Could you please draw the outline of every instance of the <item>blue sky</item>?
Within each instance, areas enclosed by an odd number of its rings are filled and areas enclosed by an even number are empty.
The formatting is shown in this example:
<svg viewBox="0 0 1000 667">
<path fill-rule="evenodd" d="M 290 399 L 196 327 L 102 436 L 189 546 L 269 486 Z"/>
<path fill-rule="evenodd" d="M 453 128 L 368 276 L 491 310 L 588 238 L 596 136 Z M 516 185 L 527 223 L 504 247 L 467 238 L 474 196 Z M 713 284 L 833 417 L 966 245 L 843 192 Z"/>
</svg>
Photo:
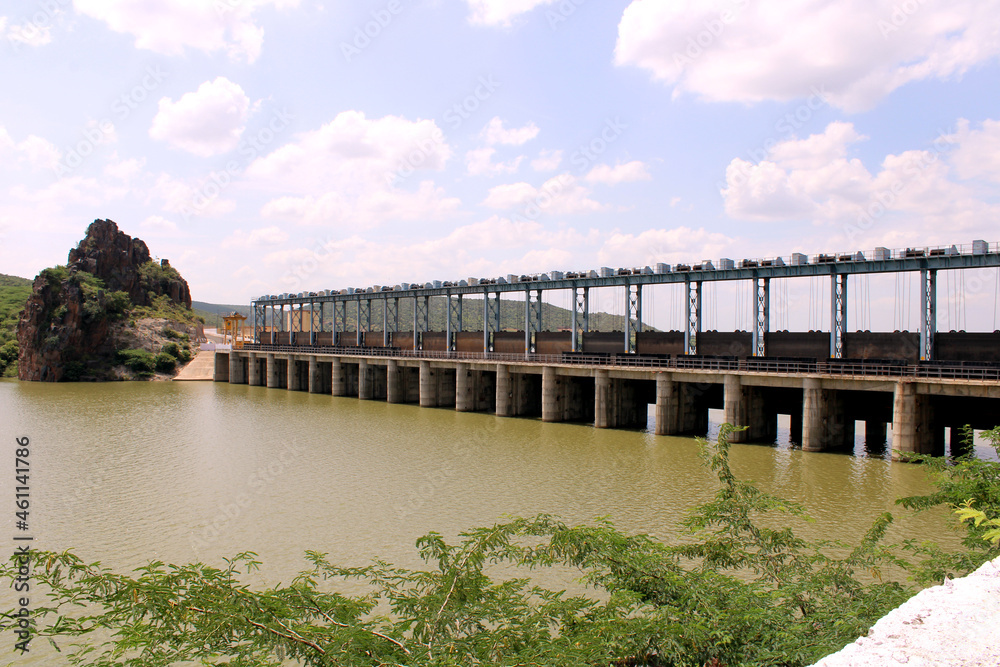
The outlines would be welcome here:
<svg viewBox="0 0 1000 667">
<path fill-rule="evenodd" d="M 198 300 L 245 303 L 258 294 L 531 272 L 782 255 L 1000 240 L 1000 33 L 995 29 L 1000 0 L 859 0 L 690 0 L 383 0 L 347 3 L 300 0 L 45 0 L 0 3 L 0 272 L 29 276 L 64 259 L 92 219 L 110 218 L 180 269 Z M 916 328 L 915 282 L 890 276 L 854 282 L 850 328 Z M 995 329 L 998 274 L 994 270 L 941 277 L 941 328 Z M 828 288 L 799 281 L 776 292 L 774 326 L 823 327 Z M 707 327 L 747 326 L 749 289 L 729 284 L 711 294 Z M 659 287 L 648 299 L 648 316 L 658 327 L 678 326 L 679 296 Z M 608 293 L 601 307 L 613 308 L 623 297 Z"/>
</svg>

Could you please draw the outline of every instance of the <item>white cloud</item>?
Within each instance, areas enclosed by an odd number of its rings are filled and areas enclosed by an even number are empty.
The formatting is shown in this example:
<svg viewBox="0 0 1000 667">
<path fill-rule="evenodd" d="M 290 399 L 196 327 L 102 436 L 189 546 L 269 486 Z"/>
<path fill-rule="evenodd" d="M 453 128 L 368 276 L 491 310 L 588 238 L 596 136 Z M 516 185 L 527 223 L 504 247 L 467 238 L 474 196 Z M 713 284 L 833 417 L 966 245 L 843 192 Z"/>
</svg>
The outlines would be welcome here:
<svg viewBox="0 0 1000 667">
<path fill-rule="evenodd" d="M 634 0 L 626 9 L 619 25 L 616 64 L 633 65 L 649 70 L 655 78 L 673 86 L 676 93 L 689 92 L 710 101 L 788 100 L 807 96 L 820 86 L 834 105 L 853 111 L 870 108 L 898 87 L 912 81 L 956 76 L 1000 54 L 1000 43 L 995 34 L 995 18 L 1000 8 L 1000 0 L 956 0 L 946 3 L 900 3 L 896 0 L 788 0 L 782 3 L 706 0 L 667 2 L 660 0 Z"/>
<path fill-rule="evenodd" d="M 542 150 L 539 154 L 538 158 L 532 160 L 531 165 L 534 170 L 539 172 L 554 171 L 558 169 L 562 161 L 563 151 L 559 150 Z"/>
<path fill-rule="evenodd" d="M 262 247 L 273 246 L 282 244 L 289 239 L 289 234 L 281 228 L 274 226 L 256 229 L 248 233 L 240 229 L 235 230 L 230 236 L 223 240 L 221 244 L 223 248 L 236 247 L 248 248 L 251 247 Z"/>
<path fill-rule="evenodd" d="M 590 198 L 588 189 L 580 185 L 575 177 L 564 173 L 550 179 L 537 188 L 525 182 L 501 185 L 491 188 L 483 204 L 491 208 L 510 211 L 515 210 L 529 217 L 545 212 L 557 215 L 566 215 L 601 211 L 609 208 Z"/>
<path fill-rule="evenodd" d="M 169 55 L 181 55 L 187 47 L 210 53 L 223 50 L 234 60 L 253 63 L 260 54 L 263 41 L 263 28 L 256 24 L 255 15 L 259 9 L 270 7 L 279 9 L 298 6 L 298 0 L 159 0 L 153 3 L 146 0 L 73 0 L 77 12 L 105 22 L 112 31 L 134 35 L 135 47 Z"/>
<path fill-rule="evenodd" d="M 165 211 L 181 214 L 185 216 L 222 216 L 235 210 L 237 204 L 233 200 L 222 197 L 216 184 L 209 177 L 200 182 L 190 182 L 177 179 L 167 174 L 163 173 L 157 176 L 152 186 L 144 190 L 145 202 L 158 201 Z"/>
<path fill-rule="evenodd" d="M 140 227 L 153 233 L 169 235 L 177 232 L 178 228 L 177 224 L 170 220 L 158 215 L 153 215 L 148 217 L 140 223 Z"/>
<path fill-rule="evenodd" d="M 695 264 L 704 259 L 721 257 L 738 249 L 740 245 L 739 240 L 721 233 L 708 231 L 703 228 L 694 229 L 683 226 L 672 229 L 649 229 L 638 234 L 624 233 L 616 230 L 606 241 L 598 252 L 598 260 L 603 264 L 618 266 L 651 266 L 658 262 Z"/>
<path fill-rule="evenodd" d="M 498 117 L 493 117 L 481 133 L 481 136 L 488 145 L 502 144 L 509 145 L 522 145 L 537 136 L 540 130 L 534 123 L 530 123 L 520 128 L 512 128 L 508 129 L 503 127 L 503 121 Z"/>
<path fill-rule="evenodd" d="M 930 149 L 910 150 L 885 156 L 878 171 L 872 172 L 858 159 L 847 157 L 850 145 L 864 139 L 849 123 L 831 123 L 824 133 L 800 140 L 790 139 L 773 147 L 766 159 L 757 164 L 734 158 L 727 168 L 726 187 L 721 191 L 727 213 L 734 218 L 759 221 L 808 221 L 825 229 L 827 235 L 851 247 L 864 247 L 877 243 L 893 243 L 888 247 L 916 243 L 954 242 L 955 234 L 989 235 L 1000 213 L 996 191 L 980 191 L 952 178 L 951 162 L 956 163 L 959 174 L 967 177 L 987 174 L 976 167 L 963 168 L 967 160 L 976 159 L 983 138 L 965 128 L 954 135 L 938 137 Z M 983 132 L 992 131 L 992 126 L 985 122 Z"/>
<path fill-rule="evenodd" d="M 153 139 L 167 142 L 172 146 L 202 157 L 208 157 L 226 152 L 236 147 L 244 130 L 251 102 L 240 86 L 223 77 L 218 77 L 214 81 L 202 83 L 195 92 L 186 93 L 176 102 L 168 98 L 160 99 L 159 111 L 153 120 L 149 133 Z"/>
<path fill-rule="evenodd" d="M 273 184 L 278 189 L 305 194 L 327 191 L 333 183 L 340 190 L 366 189 L 376 185 L 381 187 L 390 180 L 406 180 L 412 172 L 442 170 L 453 153 L 434 120 L 411 121 L 397 115 L 368 120 L 361 111 L 344 111 L 317 130 L 297 134 L 295 139 L 263 157 L 256 159 L 247 169 L 247 175 Z"/>
<path fill-rule="evenodd" d="M 48 169 L 55 170 L 61 157 L 61 152 L 50 142 L 35 135 L 29 135 L 25 140 L 17 144 L 16 148 L 22 161 L 26 162 L 32 167 L 38 169 Z"/>
<path fill-rule="evenodd" d="M 369 119 L 359 111 L 345 111 L 317 130 L 299 134 L 290 142 L 250 164 L 245 174 L 260 188 L 280 192 L 280 196 L 265 205 L 261 213 L 266 216 L 294 219 L 304 224 L 376 225 L 390 220 L 405 221 L 443 218 L 461 206 L 457 199 L 446 197 L 444 191 L 425 179 L 417 181 L 417 173 L 443 169 L 452 152 L 434 120 L 409 120 L 397 116 Z"/>
<path fill-rule="evenodd" d="M 466 154 L 467 170 L 470 175 L 495 175 L 507 173 L 515 173 L 518 169 L 523 157 L 522 155 L 509 162 L 502 162 L 496 163 L 492 162 L 492 158 L 496 151 L 493 148 L 488 147 L 471 150 Z"/>
<path fill-rule="evenodd" d="M 514 18 L 530 11 L 536 7 L 555 3 L 558 0 L 466 0 L 471 11 L 470 22 L 476 24 L 492 26 L 509 26 Z"/>
<path fill-rule="evenodd" d="M 45 23 L 26 22 L 20 25 L 11 25 L 6 34 L 7 40 L 12 43 L 23 44 L 28 46 L 37 47 L 44 46 L 52 42 L 51 29 L 52 27 L 51 22 L 54 16 L 48 16 Z M 6 20 L 0 16 L 0 33 L 3 32 Z M 55 14 L 61 13 L 56 10 Z"/>
<path fill-rule="evenodd" d="M 984 120 L 979 130 L 971 130 L 968 120 L 960 119 L 956 132 L 945 138 L 950 142 L 958 145 L 952 156 L 953 160 L 960 177 L 968 179 L 980 177 L 1000 182 L 1000 120 Z"/>
<path fill-rule="evenodd" d="M 585 178 L 588 182 L 615 185 L 622 183 L 652 179 L 648 172 L 647 165 L 640 161 L 632 161 L 627 163 L 617 165 L 613 167 L 603 164 L 594 167 Z"/>
<path fill-rule="evenodd" d="M 349 228 L 372 227 L 388 221 L 402 221 L 411 222 L 443 219 L 455 212 L 462 205 L 459 199 L 447 197 L 442 189 L 435 187 L 431 181 L 423 181 L 416 192 L 397 189 L 374 189 L 355 195 L 336 191 L 302 197 L 283 197 L 270 201 L 262 208 L 261 215 L 266 218 L 284 219 L 306 225 L 336 225 Z"/>
</svg>

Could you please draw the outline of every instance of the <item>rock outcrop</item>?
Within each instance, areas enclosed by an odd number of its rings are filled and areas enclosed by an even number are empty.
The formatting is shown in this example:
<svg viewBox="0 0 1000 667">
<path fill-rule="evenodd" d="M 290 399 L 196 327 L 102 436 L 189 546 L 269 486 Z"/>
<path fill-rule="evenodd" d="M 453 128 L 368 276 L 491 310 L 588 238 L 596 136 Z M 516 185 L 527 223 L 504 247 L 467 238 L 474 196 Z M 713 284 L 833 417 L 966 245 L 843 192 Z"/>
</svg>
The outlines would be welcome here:
<svg viewBox="0 0 1000 667">
<path fill-rule="evenodd" d="M 175 304 L 190 310 L 191 296 L 187 282 L 164 260 L 161 264 L 153 263 L 146 243 L 121 232 L 112 220 L 96 220 L 88 229 L 86 237 L 69 253 L 67 266 L 47 269 L 38 275 L 18 325 L 17 336 L 19 346 L 18 367 L 19 380 L 52 381 L 84 379 L 101 380 L 115 379 L 116 354 L 119 349 L 145 347 L 136 331 L 130 330 L 128 319 L 133 306 L 151 306 L 154 300 L 165 295 Z M 183 322 L 173 328 L 186 329 Z"/>
</svg>

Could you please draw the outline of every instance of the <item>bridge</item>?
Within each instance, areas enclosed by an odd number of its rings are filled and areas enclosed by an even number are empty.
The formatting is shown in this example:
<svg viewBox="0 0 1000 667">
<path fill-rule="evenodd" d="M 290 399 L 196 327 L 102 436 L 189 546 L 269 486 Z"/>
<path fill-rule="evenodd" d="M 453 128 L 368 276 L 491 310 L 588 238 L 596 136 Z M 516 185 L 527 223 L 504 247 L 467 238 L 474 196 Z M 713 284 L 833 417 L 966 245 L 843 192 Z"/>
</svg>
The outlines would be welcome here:
<svg viewBox="0 0 1000 667">
<path fill-rule="evenodd" d="M 974 240 L 973 244 L 780 257 L 581 271 L 379 286 L 264 296 L 252 301 L 253 341 L 216 357 L 215 380 L 433 407 L 492 412 L 501 416 L 539 416 L 544 421 L 585 421 L 599 428 L 644 427 L 652 405 L 656 434 L 705 434 L 709 409 L 723 409 L 725 421 L 747 427 L 733 439 L 774 442 L 778 415 L 789 415 L 792 439 L 808 451 L 854 449 L 855 421 L 864 421 L 866 444 L 875 451 L 886 446 L 888 424 L 892 424 L 892 450 L 944 455 L 948 429 L 952 454 L 961 450 L 959 427 L 993 428 L 1000 420 L 1000 333 L 937 332 L 937 271 L 1000 267 L 1000 244 Z M 850 275 L 919 272 L 921 312 L 919 332 L 848 332 L 848 280 Z M 829 332 L 770 331 L 770 287 L 772 279 L 830 276 L 831 327 Z M 702 290 L 705 282 L 751 281 L 755 322 L 751 332 L 702 332 Z M 683 284 L 686 294 L 685 331 L 644 331 L 643 288 L 668 283 Z M 608 287 L 623 289 L 627 310 L 620 333 L 590 331 L 590 289 Z M 555 290 L 571 291 L 573 304 L 570 331 L 545 331 L 542 326 L 543 294 Z M 523 294 L 524 328 L 518 332 L 500 330 L 501 295 Z M 430 299 L 444 299 L 446 323 L 444 332 L 429 331 Z M 482 331 L 464 331 L 462 310 L 470 304 L 482 310 Z M 412 330 L 400 331 L 400 301 L 412 301 Z M 348 310 L 356 325 L 348 331 Z"/>
</svg>

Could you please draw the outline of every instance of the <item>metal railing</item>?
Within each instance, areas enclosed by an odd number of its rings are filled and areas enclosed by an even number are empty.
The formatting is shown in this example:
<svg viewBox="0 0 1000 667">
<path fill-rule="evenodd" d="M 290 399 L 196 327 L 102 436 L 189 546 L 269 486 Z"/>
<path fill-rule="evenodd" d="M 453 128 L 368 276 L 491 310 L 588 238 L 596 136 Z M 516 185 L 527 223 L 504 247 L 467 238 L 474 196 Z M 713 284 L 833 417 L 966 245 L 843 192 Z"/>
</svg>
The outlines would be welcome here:
<svg viewBox="0 0 1000 667">
<path fill-rule="evenodd" d="M 581 365 L 623 369 L 688 370 L 795 375 L 827 375 L 856 378 L 919 378 L 1000 381 L 1000 363 L 986 362 L 945 362 L 910 364 L 904 362 L 847 360 L 778 360 L 726 357 L 671 356 L 573 353 L 551 354 L 532 354 L 413 350 L 348 346 L 314 346 L 257 344 L 245 343 L 242 352 L 275 353 L 290 353 L 302 355 L 325 355 L 426 360 L 442 360 L 540 365 Z"/>
</svg>

